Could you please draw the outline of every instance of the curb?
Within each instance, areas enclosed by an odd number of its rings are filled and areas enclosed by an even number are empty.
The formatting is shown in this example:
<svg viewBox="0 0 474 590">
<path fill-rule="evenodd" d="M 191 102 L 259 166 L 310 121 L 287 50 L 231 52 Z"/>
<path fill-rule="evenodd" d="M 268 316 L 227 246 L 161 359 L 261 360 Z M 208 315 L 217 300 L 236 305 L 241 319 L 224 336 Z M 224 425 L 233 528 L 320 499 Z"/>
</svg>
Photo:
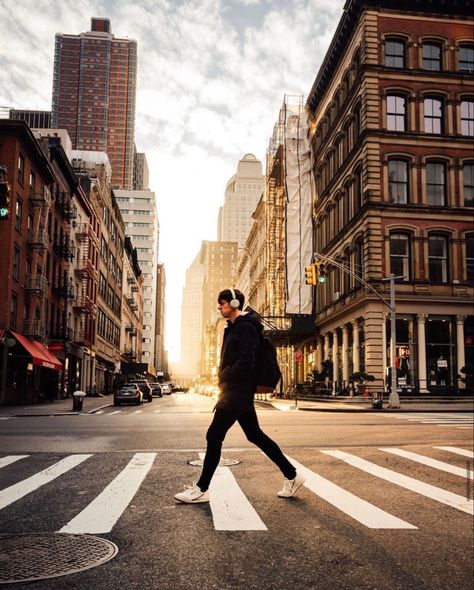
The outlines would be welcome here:
<svg viewBox="0 0 474 590">
<path fill-rule="evenodd" d="M 87 414 L 94 414 L 100 410 L 105 408 L 107 407 L 114 406 L 112 405 L 114 404 L 110 403 L 102 406 L 100 406 L 89 411 Z"/>
<path fill-rule="evenodd" d="M 324 407 L 326 408 L 314 407 L 309 407 L 299 406 L 295 408 L 293 403 L 293 405 L 287 407 L 293 410 L 302 411 L 344 413 L 418 413 L 422 412 L 437 413 L 453 412 L 473 414 L 473 409 L 458 409 L 454 410 L 447 408 L 434 408 L 436 409 L 420 408 L 416 409 L 410 408 L 387 408 L 375 409 L 368 406 L 363 408 L 359 407 L 336 408 Z M 274 407 L 272 402 L 260 400 L 255 400 L 255 403 Z"/>
</svg>

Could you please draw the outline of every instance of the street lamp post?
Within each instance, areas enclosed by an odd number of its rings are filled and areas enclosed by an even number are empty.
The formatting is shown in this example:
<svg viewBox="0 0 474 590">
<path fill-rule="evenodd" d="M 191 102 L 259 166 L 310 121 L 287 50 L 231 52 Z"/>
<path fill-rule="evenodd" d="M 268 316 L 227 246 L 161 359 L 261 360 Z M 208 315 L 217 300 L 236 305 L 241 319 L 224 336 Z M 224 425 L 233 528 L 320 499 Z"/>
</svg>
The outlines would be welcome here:
<svg viewBox="0 0 474 590">
<path fill-rule="evenodd" d="M 379 298 L 390 310 L 391 341 L 390 354 L 391 378 L 391 383 L 389 399 L 389 408 L 400 408 L 400 402 L 397 389 L 396 364 L 396 313 L 395 290 L 395 279 L 405 278 L 402 276 L 397 276 L 392 272 L 388 278 L 382 279 L 382 282 L 390 281 L 390 303 L 383 297 L 369 284 L 356 274 L 339 262 L 319 253 L 315 252 L 313 256 L 315 260 L 319 259 L 325 262 L 329 262 L 338 268 L 354 277 L 357 281 L 365 286 Z"/>
</svg>

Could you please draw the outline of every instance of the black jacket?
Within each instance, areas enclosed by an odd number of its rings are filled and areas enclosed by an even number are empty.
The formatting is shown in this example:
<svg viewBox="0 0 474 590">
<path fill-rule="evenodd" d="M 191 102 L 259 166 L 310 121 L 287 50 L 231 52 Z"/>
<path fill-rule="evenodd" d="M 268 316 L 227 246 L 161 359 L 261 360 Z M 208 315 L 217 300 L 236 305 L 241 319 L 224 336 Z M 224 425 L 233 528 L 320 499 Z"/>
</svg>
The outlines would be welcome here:
<svg viewBox="0 0 474 590">
<path fill-rule="evenodd" d="M 228 321 L 224 333 L 219 371 L 219 394 L 216 408 L 223 409 L 229 409 L 244 410 L 253 406 L 253 397 L 255 390 L 255 372 L 257 353 L 263 327 L 259 319 L 251 314 L 241 314 L 232 322 Z"/>
</svg>

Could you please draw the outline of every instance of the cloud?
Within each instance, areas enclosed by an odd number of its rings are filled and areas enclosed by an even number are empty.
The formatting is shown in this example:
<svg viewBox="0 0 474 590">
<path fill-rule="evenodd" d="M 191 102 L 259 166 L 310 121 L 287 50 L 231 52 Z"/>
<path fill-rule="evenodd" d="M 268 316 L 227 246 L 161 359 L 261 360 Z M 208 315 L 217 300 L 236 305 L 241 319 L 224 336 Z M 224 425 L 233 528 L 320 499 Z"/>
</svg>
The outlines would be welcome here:
<svg viewBox="0 0 474 590">
<path fill-rule="evenodd" d="M 193 260 L 202 239 L 215 239 L 218 208 L 222 201 L 226 182 L 235 171 L 239 159 L 247 152 L 253 153 L 264 163 L 265 153 L 284 94 L 308 94 L 341 15 L 344 0 L 113 0 L 26 0 L 14 3 L 10 0 L 0 0 L 2 52 L 0 59 L 0 106 L 50 109 L 55 32 L 76 33 L 88 30 L 91 16 L 110 17 L 114 34 L 136 39 L 138 44 L 138 73 L 136 143 L 139 150 L 146 152 L 150 167 L 151 187 L 157 194 L 161 229 L 160 256 L 167 268 L 167 337 L 170 348 L 179 349 L 179 324 L 181 291 L 186 267 Z"/>
</svg>

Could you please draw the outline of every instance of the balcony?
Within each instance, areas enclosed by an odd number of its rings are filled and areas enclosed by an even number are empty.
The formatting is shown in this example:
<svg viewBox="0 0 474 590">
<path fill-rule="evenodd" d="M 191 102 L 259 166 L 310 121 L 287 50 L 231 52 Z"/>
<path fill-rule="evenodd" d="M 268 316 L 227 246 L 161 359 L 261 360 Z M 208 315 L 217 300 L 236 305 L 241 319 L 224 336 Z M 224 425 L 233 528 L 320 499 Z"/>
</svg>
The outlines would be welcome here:
<svg viewBox="0 0 474 590">
<path fill-rule="evenodd" d="M 140 291 L 139 290 L 139 289 L 138 285 L 134 284 L 133 286 L 132 284 L 130 288 L 132 293 Z"/>
<path fill-rule="evenodd" d="M 125 328 L 126 332 L 132 337 L 136 337 L 137 336 L 137 332 L 136 327 L 131 324 L 127 324 Z"/>
<path fill-rule="evenodd" d="M 25 290 L 31 294 L 35 294 L 43 296 L 47 293 L 48 289 L 48 283 L 45 277 L 38 275 L 39 276 L 26 275 L 25 282 L 24 286 Z"/>
<path fill-rule="evenodd" d="M 123 352 L 122 355 L 128 359 L 126 360 L 133 360 L 137 357 L 136 356 L 134 349 L 129 347 L 126 347 Z"/>
<path fill-rule="evenodd" d="M 43 324 L 42 320 L 24 320 L 24 324 L 23 333 L 24 335 L 29 337 L 44 338 L 45 334 L 44 324 Z"/>
<path fill-rule="evenodd" d="M 75 298 L 75 292 L 73 283 L 68 282 L 64 283 L 63 281 L 57 283 L 57 284 L 53 286 L 53 291 L 59 298 L 64 299 L 70 300 Z"/>
<path fill-rule="evenodd" d="M 87 296 L 81 296 L 77 298 L 77 299 L 74 305 L 73 304 L 73 309 L 82 313 L 93 314 L 95 310 L 95 306 L 92 300 Z"/>
<path fill-rule="evenodd" d="M 73 260 L 75 256 L 75 249 L 72 245 L 69 239 L 64 238 L 60 241 L 56 236 L 54 246 L 54 250 L 58 253 L 60 257 L 69 262 Z"/>
<path fill-rule="evenodd" d="M 84 279 L 90 277 L 97 280 L 98 272 L 93 265 L 89 259 L 82 258 L 78 262 L 78 267 L 74 269 L 75 274 L 80 278 Z"/>
<path fill-rule="evenodd" d="M 130 286 L 131 285 L 135 283 L 135 277 L 131 275 L 128 275 L 127 278 L 127 282 Z"/>
<path fill-rule="evenodd" d="M 72 204 L 71 195 L 66 192 L 61 192 L 57 194 L 57 198 L 56 205 L 62 216 L 66 221 L 70 221 L 77 218 L 77 208 Z"/>
<path fill-rule="evenodd" d="M 30 229 L 28 233 L 27 240 L 28 245 L 33 249 L 43 250 L 47 248 L 49 240 L 49 235 L 45 230 L 40 228 L 41 229 L 35 230 Z"/>
<path fill-rule="evenodd" d="M 39 192 L 30 191 L 29 198 L 30 202 L 35 206 L 45 207 L 49 207 L 51 203 L 51 195 L 50 191 L 47 187 L 43 187 L 41 191 Z"/>
</svg>

